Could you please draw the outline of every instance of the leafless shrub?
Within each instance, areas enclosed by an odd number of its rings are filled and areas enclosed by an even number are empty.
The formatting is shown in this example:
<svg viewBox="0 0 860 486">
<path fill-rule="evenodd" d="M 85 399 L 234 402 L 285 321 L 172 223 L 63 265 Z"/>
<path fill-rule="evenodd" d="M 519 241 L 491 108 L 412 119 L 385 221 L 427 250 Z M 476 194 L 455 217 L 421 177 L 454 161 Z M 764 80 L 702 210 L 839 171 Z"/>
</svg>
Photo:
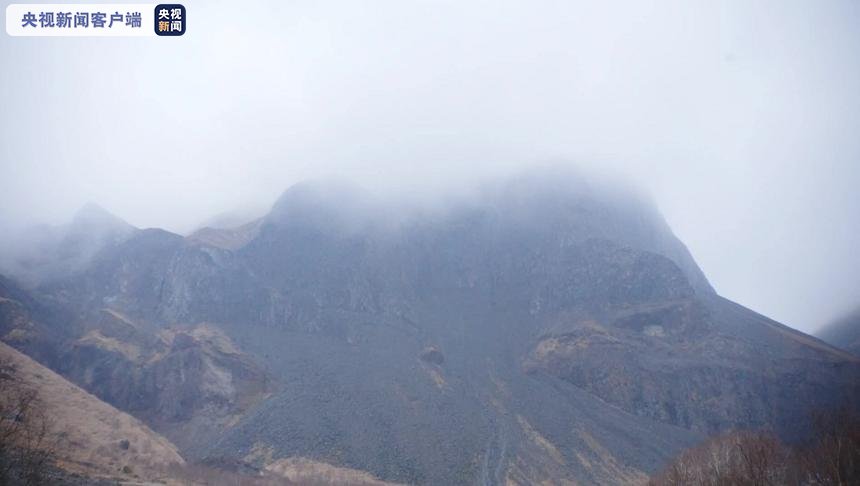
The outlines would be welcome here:
<svg viewBox="0 0 860 486">
<path fill-rule="evenodd" d="M 648 482 L 652 486 L 768 486 L 773 485 L 802 486 L 847 486 L 860 484 L 860 419 L 846 408 L 834 412 L 818 413 L 814 416 L 814 434 L 806 444 L 793 447 L 784 446 L 773 434 L 765 432 L 733 432 L 710 439 L 702 444 L 682 452 L 673 462 Z"/>
<path fill-rule="evenodd" d="M 53 462 L 54 446 L 49 435 L 50 422 L 39 404 L 39 398 L 36 391 L 27 387 L 16 378 L 14 365 L 8 362 L 0 362 L 0 484 L 14 484 L 29 485 L 44 484 L 47 473 Z"/>
<path fill-rule="evenodd" d="M 843 407 L 833 413 L 815 413 L 813 420 L 815 435 L 811 444 L 800 449 L 797 454 L 797 463 L 801 469 L 800 478 L 803 484 L 826 485 L 860 485 L 860 418 L 847 407 Z"/>
<path fill-rule="evenodd" d="M 774 435 L 766 433 L 734 432 L 713 438 L 698 446 L 684 452 L 658 476 L 652 479 L 651 484 L 657 486 L 691 485 L 712 486 L 734 485 L 765 486 L 786 484 L 788 473 L 786 468 L 787 458 L 787 451 Z"/>
</svg>

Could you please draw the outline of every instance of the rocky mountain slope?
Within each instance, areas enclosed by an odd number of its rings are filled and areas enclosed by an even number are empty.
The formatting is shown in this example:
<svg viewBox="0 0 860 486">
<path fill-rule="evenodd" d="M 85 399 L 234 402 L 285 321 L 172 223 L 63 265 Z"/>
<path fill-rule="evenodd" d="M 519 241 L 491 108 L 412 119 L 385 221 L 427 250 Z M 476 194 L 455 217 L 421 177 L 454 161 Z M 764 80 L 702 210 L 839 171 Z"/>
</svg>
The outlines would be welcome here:
<svg viewBox="0 0 860 486">
<path fill-rule="evenodd" d="M 685 248 L 646 198 L 568 174 L 550 171 L 531 174 L 484 188 L 471 197 L 432 209 L 396 207 L 354 188 L 336 184 L 301 184 L 286 191 L 263 220 L 237 230 L 212 230 L 187 238 L 160 230 L 139 230 L 103 246 L 83 269 L 22 291 L 9 282 L 0 305 L 2 339 L 47 363 L 108 402 L 139 417 L 180 444 L 186 459 L 269 470 L 307 464 L 376 481 L 422 484 L 638 483 L 681 449 L 714 432 L 735 428 L 771 428 L 788 438 L 802 433 L 810 410 L 856 401 L 860 393 L 860 359 L 717 296 Z"/>
</svg>

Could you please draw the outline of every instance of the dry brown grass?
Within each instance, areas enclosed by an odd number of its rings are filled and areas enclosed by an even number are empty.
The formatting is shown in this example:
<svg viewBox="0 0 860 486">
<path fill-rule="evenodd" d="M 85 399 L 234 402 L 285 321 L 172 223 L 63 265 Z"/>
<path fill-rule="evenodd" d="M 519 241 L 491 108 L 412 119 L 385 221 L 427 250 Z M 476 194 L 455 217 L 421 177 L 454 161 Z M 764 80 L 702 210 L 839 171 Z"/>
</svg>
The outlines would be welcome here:
<svg viewBox="0 0 860 486">
<path fill-rule="evenodd" d="M 563 456 L 555 445 L 538 432 L 523 416 L 517 414 L 517 419 L 521 427 L 527 438 L 540 448 L 547 455 L 559 464 L 566 464 Z"/>
<path fill-rule="evenodd" d="M 142 353 L 139 347 L 133 344 L 127 343 L 114 338 L 103 335 L 99 330 L 93 330 L 88 332 L 85 336 L 79 339 L 77 343 L 86 345 L 90 345 L 113 352 L 121 354 L 130 361 L 137 362 L 140 358 Z"/>
<path fill-rule="evenodd" d="M 110 477 L 128 479 L 155 480 L 161 478 L 168 467 L 184 463 L 175 446 L 166 439 L 152 431 L 140 421 L 110 406 L 23 354 L 5 344 L 0 342 L 0 359 L 11 364 L 15 378 L 25 387 L 38 392 L 38 407 L 49 420 L 46 443 L 52 444 L 58 467 L 89 476 Z"/>
<path fill-rule="evenodd" d="M 397 484 L 382 481 L 365 471 L 335 466 L 326 463 L 299 457 L 291 457 L 278 460 L 267 466 L 266 470 L 297 484 L 310 484 L 324 486 L 346 485 L 357 486 L 391 486 Z"/>
</svg>

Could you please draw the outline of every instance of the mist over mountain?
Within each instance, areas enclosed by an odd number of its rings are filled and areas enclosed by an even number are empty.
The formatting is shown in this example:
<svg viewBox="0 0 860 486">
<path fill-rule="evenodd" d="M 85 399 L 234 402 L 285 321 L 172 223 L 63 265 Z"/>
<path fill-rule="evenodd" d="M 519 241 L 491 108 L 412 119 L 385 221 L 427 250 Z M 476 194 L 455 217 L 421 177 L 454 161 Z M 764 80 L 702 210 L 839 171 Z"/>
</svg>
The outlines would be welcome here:
<svg viewBox="0 0 860 486">
<path fill-rule="evenodd" d="M 740 485 L 820 486 L 860 484 L 860 141 L 860 1 L 496 1 L 308 0 L 207 0 L 159 10 L 81 5 L 71 14 L 53 4 L 2 7 L 16 27 L 0 37 L 0 440 L 0 484 L 251 486 Z M 162 37 L 166 13 L 182 35 Z"/>
<path fill-rule="evenodd" d="M 0 280 L 0 335 L 3 341 L 43 363 L 117 409 L 133 415 L 174 443 L 185 461 L 294 479 L 300 463 L 362 481 L 419 484 L 640 484 L 679 451 L 715 433 L 733 429 L 769 429 L 790 441 L 805 436 L 811 411 L 860 402 L 860 358 L 721 298 L 647 196 L 626 187 L 566 170 L 545 169 L 490 183 L 438 205 L 398 202 L 342 182 L 306 182 L 287 189 L 262 219 L 233 228 L 212 228 L 185 236 L 158 229 L 134 229 L 97 211 L 87 210 L 63 234 L 86 234 L 50 245 L 48 269 L 71 253 L 77 264 L 39 273 L 27 267 Z"/>
<path fill-rule="evenodd" d="M 35 285 L 44 280 L 56 279 L 82 270 L 101 249 L 119 243 L 136 231 L 134 227 L 94 203 L 88 203 L 77 211 L 69 223 L 57 226 L 42 225 L 23 229 L 21 233 L 5 239 L 0 247 L 0 272 L 14 275 L 27 285 Z"/>
<path fill-rule="evenodd" d="M 0 118 L 0 240 L 18 240 L 9 231 L 35 223 L 61 224 L 86 201 L 96 201 L 138 228 L 157 227 L 184 235 L 204 227 L 235 226 L 259 217 L 286 188 L 302 181 L 333 176 L 406 193 L 436 193 L 486 177 L 507 175 L 546 161 L 562 160 L 626 174 L 653 193 L 662 213 L 721 294 L 804 332 L 812 332 L 856 304 L 860 293 L 860 196 L 860 140 L 853 129 L 860 106 L 860 18 L 855 0 L 803 1 L 690 1 L 670 3 L 500 0 L 490 9 L 484 3 L 376 1 L 376 8 L 345 0 L 245 0 L 260 27 L 237 38 L 234 12 L 229 1 L 211 0 L 193 7 L 193 32 L 176 43 L 40 40 L 0 37 L 0 56 L 4 63 Z M 237 213 L 241 221 L 212 219 L 213 215 Z"/>
<path fill-rule="evenodd" d="M 823 327 L 817 334 L 818 337 L 834 346 L 850 351 L 856 354 L 860 355 L 860 308 L 859 308 L 836 320 Z"/>
</svg>

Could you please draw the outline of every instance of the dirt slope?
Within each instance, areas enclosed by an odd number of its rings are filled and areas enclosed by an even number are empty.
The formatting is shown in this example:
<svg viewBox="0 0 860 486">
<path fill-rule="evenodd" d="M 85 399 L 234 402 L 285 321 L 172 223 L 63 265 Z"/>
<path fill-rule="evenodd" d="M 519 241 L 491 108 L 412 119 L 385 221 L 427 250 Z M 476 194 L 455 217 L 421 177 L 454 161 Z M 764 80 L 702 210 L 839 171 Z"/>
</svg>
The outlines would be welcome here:
<svg viewBox="0 0 860 486">
<path fill-rule="evenodd" d="M 34 390 L 38 393 L 37 405 L 48 418 L 48 444 L 55 444 L 58 466 L 69 471 L 96 477 L 110 477 L 122 480 L 153 480 L 162 478 L 167 467 L 185 463 L 174 445 L 138 420 L 101 401 L 25 355 L 5 344 L 0 342 L 0 361 L 8 372 L 4 379 L 13 380 L 24 388 Z"/>
</svg>

